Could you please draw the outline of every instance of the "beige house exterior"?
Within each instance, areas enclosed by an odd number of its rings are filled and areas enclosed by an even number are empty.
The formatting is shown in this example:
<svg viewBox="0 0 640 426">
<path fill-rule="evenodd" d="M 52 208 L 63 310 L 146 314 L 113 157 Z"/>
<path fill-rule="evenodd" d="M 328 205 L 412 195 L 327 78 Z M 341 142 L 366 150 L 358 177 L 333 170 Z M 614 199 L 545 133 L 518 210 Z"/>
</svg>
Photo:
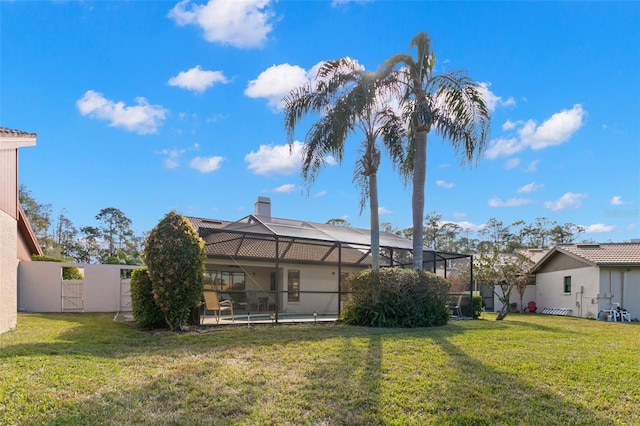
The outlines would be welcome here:
<svg viewBox="0 0 640 426">
<path fill-rule="evenodd" d="M 192 217 L 186 217 L 204 241 L 207 258 L 203 289 L 216 292 L 221 300 L 231 300 L 236 314 L 274 315 L 277 321 L 278 316 L 297 315 L 309 316 L 314 314 L 332 316 L 338 315 L 350 291 L 343 284 L 344 275 L 371 268 L 370 230 L 275 217 L 271 213 L 271 200 L 266 197 L 258 197 L 253 214 L 234 222 Z M 412 242 L 392 233 L 380 232 L 380 267 L 412 267 Z M 424 269 L 446 276 L 450 261 L 457 259 L 470 259 L 468 255 L 424 249 Z"/>
<path fill-rule="evenodd" d="M 628 310 L 632 320 L 640 319 L 640 243 L 606 243 L 601 244 L 570 244 L 556 246 L 537 263 L 532 270 L 536 277 L 535 298 L 539 312 L 545 308 L 570 310 L 569 315 L 585 318 L 597 318 L 600 311 L 614 309 L 619 306 Z"/>
<path fill-rule="evenodd" d="M 42 253 L 29 224 L 20 206 L 18 194 L 18 148 L 34 146 L 38 135 L 31 133 L 0 127 L 0 333 L 13 329 L 17 324 L 17 286 L 19 261 L 29 261 L 32 254 L 42 254 Z"/>
</svg>

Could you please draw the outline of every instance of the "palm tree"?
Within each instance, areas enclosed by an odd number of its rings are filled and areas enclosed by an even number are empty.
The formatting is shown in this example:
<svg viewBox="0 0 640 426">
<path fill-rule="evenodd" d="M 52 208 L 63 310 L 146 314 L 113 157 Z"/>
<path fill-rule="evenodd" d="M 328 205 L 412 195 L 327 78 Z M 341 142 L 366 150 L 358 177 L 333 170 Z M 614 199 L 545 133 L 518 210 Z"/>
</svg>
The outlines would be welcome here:
<svg viewBox="0 0 640 426">
<path fill-rule="evenodd" d="M 424 196 L 426 173 L 427 147 L 427 136 L 432 129 L 452 145 L 461 158 L 461 163 L 472 162 L 475 157 L 479 157 L 486 146 L 490 128 L 490 113 L 477 85 L 462 71 L 455 71 L 434 76 L 435 55 L 430 48 L 430 39 L 426 33 L 420 31 L 411 41 L 410 48 L 417 48 L 416 60 L 410 54 L 396 54 L 383 63 L 378 72 L 378 79 L 387 80 L 391 74 L 396 74 L 396 87 L 408 125 L 409 149 L 406 163 L 402 170 L 406 174 L 412 175 L 412 209 L 414 269 L 423 270 L 423 225 L 425 200 Z"/>
<path fill-rule="evenodd" d="M 385 89 L 396 76 L 391 74 L 384 80 L 378 79 L 375 73 L 367 72 L 352 58 L 341 58 L 323 63 L 318 73 L 316 79 L 303 86 L 293 90 L 285 99 L 285 127 L 287 131 L 289 146 L 293 145 L 295 128 L 301 119 L 310 113 L 320 114 L 320 118 L 311 127 L 306 136 L 303 151 L 303 166 L 302 171 L 304 180 L 311 184 L 324 164 L 326 156 L 331 154 L 340 164 L 343 158 L 346 139 L 351 133 L 362 132 L 364 139 L 360 157 L 356 164 L 353 181 L 361 188 L 360 207 L 361 211 L 369 198 L 371 230 L 372 269 L 378 272 L 380 255 L 377 174 L 380 163 L 381 155 L 376 142 L 381 137 L 394 165 L 403 163 L 406 135 L 402 119 L 388 104 Z"/>
</svg>

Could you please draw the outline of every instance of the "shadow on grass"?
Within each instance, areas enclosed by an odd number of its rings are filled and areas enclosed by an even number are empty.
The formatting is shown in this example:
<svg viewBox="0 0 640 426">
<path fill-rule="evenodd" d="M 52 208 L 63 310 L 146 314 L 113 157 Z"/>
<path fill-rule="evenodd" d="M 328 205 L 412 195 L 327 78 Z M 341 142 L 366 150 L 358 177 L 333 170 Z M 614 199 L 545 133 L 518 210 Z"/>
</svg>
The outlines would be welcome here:
<svg viewBox="0 0 640 426">
<path fill-rule="evenodd" d="M 450 341 L 448 337 L 436 337 L 435 342 L 447 355 L 456 375 L 451 378 L 450 388 L 438 396 L 444 400 L 457 402 L 445 412 L 436 413 L 437 423 L 482 425 L 503 424 L 562 425 L 608 425 L 614 422 L 582 405 L 569 401 L 552 390 L 550 385 L 540 382 L 536 382 L 535 378 L 526 379 L 518 375 L 498 370 L 475 358 L 470 356 Z"/>
<path fill-rule="evenodd" d="M 452 341 L 460 334 L 502 330 L 515 325 L 545 332 L 562 332 L 562 328 L 520 322 L 481 324 L 456 324 L 430 329 L 379 329 L 339 326 L 262 327 L 249 329 L 236 328 L 205 333 L 168 333 L 160 336 L 134 329 L 130 325 L 111 322 L 109 316 L 73 318 L 72 327 L 47 344 L 29 343 L 3 346 L 0 357 L 62 355 L 82 355 L 115 359 L 112 381 L 108 376 L 96 389 L 100 392 L 73 397 L 51 410 L 43 409 L 28 420 L 35 423 L 60 424 L 360 424 L 432 424 L 475 425 L 489 424 L 602 425 L 613 424 L 608 418 L 560 396 L 550 385 L 501 370 L 467 353 Z M 406 347 L 410 348 L 407 353 L 415 358 L 415 364 L 401 366 L 402 371 L 414 371 L 410 378 L 388 373 L 383 365 L 390 362 L 394 365 L 405 361 L 395 356 Z M 435 351 L 441 359 L 421 365 L 418 358 Z M 294 350 L 303 347 L 306 354 L 299 361 Z M 394 391 L 403 392 L 404 405 L 397 401 Z M 287 359 L 268 357 L 272 349 Z M 439 369 L 454 373 L 444 377 Z"/>
</svg>

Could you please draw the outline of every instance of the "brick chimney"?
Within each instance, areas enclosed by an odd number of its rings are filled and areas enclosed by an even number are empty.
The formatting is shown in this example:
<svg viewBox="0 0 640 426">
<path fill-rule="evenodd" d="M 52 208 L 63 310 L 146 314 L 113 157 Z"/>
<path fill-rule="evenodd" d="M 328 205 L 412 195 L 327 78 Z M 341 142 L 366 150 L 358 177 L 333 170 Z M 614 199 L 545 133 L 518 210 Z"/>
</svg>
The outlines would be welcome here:
<svg viewBox="0 0 640 426">
<path fill-rule="evenodd" d="M 254 208 L 254 213 L 256 216 L 271 217 L 271 203 L 270 198 L 266 197 L 258 197 L 255 203 Z"/>
</svg>

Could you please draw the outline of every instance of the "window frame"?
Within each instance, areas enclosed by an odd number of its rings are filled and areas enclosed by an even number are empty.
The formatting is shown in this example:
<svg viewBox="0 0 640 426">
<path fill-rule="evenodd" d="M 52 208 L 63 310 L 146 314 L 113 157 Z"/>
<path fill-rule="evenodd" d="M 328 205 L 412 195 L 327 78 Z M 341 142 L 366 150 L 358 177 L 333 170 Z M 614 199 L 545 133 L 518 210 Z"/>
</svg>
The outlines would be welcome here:
<svg viewBox="0 0 640 426">
<path fill-rule="evenodd" d="M 571 276 L 564 276 L 563 281 L 563 290 L 564 294 L 571 294 L 571 287 L 572 283 Z"/>
</svg>

